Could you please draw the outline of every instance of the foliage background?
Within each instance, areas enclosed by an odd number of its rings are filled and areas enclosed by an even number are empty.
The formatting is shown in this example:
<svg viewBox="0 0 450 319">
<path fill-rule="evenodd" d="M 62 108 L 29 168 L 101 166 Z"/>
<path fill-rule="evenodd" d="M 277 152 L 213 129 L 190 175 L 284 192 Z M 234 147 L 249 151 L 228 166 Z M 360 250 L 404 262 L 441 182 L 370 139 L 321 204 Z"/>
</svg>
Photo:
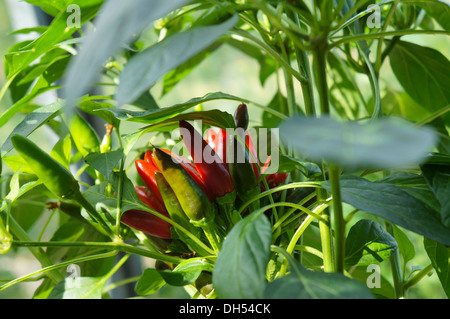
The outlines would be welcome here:
<svg viewBox="0 0 450 319">
<path fill-rule="evenodd" d="M 265 105 L 273 96 L 277 89 L 277 81 L 283 81 L 283 74 L 273 75 L 262 86 L 258 78 L 259 66 L 255 60 L 228 46 L 225 45 L 213 53 L 167 95 L 158 98 L 158 104 L 163 105 L 170 105 L 188 100 L 194 96 L 201 96 L 210 92 L 221 91 L 232 95 L 244 97 Z M 23 275 L 40 268 L 39 264 L 26 248 L 17 248 L 6 255 L 0 255 L 0 283 Z M 4 81 L 4 61 L 3 56 L 11 45 L 15 42 L 14 35 L 10 34 L 13 29 L 11 18 L 8 11 L 6 0 L 0 0 L 0 87 Z M 447 299 L 435 273 L 427 280 L 423 280 L 417 285 L 408 290 L 407 298 Z M 28 215 L 26 222 L 30 230 L 31 237 L 37 237 L 48 217 L 49 211 L 44 207 L 18 201 L 19 209 Z M 413 42 L 436 49 L 446 56 L 450 58 L 450 47 L 446 36 L 404 36 L 408 41 Z M 0 293 L 0 299 L 25 298 L 31 298 L 34 291 L 39 285 L 39 281 L 20 284 Z M 415 246 L 416 254 L 413 260 L 409 262 L 407 272 L 427 264 L 428 258 L 424 249 L 421 237 L 408 231 L 404 230 Z M 381 89 L 389 88 L 402 91 L 401 87 L 394 76 L 388 76 L 391 72 L 389 63 L 384 63 L 382 73 L 386 75 L 380 79 Z M 22 120 L 21 116 L 16 116 L 0 130 L 0 144 L 4 141 L 13 128 Z M 233 113 L 237 102 L 230 101 L 208 102 L 208 108 L 216 108 Z M 259 109 L 250 107 L 250 126 L 259 125 L 261 121 L 261 113 Z M 161 290 L 165 297 L 188 297 L 182 290 L 169 287 L 169 291 Z M 137 276 L 153 262 L 143 257 L 138 264 L 143 268 L 138 270 Z M 382 271 L 386 278 L 391 278 L 389 266 L 386 261 L 381 263 Z M 41 146 L 45 148 L 46 143 L 49 147 L 53 144 L 51 135 L 42 137 Z M 0 113 L 4 112 L 10 104 L 7 96 L 0 103 Z M 370 96 L 370 87 L 366 78 L 362 76 L 358 81 L 364 83 L 363 87 Z M 157 85 L 151 90 L 156 98 L 160 95 L 161 85 Z M 58 221 L 54 218 L 49 226 L 57 227 Z M 130 128 L 136 129 L 137 123 L 130 123 Z M 3 167 L 4 174 L 8 172 L 8 167 Z M 122 131 L 126 133 L 126 122 Z M 366 217 L 362 213 L 360 218 Z"/>
</svg>

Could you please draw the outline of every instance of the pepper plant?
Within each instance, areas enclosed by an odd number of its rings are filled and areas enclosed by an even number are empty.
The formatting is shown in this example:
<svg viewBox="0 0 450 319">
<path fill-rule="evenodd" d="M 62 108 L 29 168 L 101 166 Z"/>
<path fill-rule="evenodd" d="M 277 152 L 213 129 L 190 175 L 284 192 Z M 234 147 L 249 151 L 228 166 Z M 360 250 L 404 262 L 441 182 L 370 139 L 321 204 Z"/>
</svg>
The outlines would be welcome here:
<svg viewBox="0 0 450 319">
<path fill-rule="evenodd" d="M 427 45 L 429 38 L 448 44 L 450 5 L 441 1 L 384 0 L 284 1 L 256 0 L 132 0 L 80 0 L 26 1 L 53 16 L 50 25 L 14 31 L 18 34 L 37 31 L 37 39 L 14 43 L 5 55 L 5 79 L 0 94 L 0 99 L 10 104 L 0 115 L 2 134 L 2 184 L 0 226 L 0 252 L 8 256 L 20 248 L 29 250 L 42 267 L 33 272 L 1 282 L 2 293 L 27 280 L 40 280 L 34 298 L 105 298 L 122 283 L 135 282 L 135 294 L 151 298 L 166 286 L 183 287 L 190 298 L 407 298 L 409 289 L 432 275 L 439 281 L 443 297 L 450 297 L 448 248 L 450 244 L 449 157 L 450 64 L 447 51 Z M 243 83 L 257 78 L 269 97 L 262 102 L 258 95 L 236 96 L 225 84 L 222 90 L 208 93 L 180 101 L 174 92 L 187 84 L 190 73 L 225 47 L 233 49 L 230 60 L 242 55 L 257 63 Z M 136 277 L 105 285 L 132 254 L 155 262 Z M 40 105 L 36 98 L 51 90 L 58 96 L 51 104 Z M 37 216 L 46 221 L 36 236 L 29 230 Z M 49 129 L 57 138 L 51 147 L 41 140 Z M 47 206 L 34 215 L 20 208 L 26 205 Z M 79 277 L 68 276 L 68 267 L 77 264 L 80 270 Z M 415 261 L 416 249 L 426 252 L 427 261 Z M 214 64 L 214 73 L 225 77 L 226 69 Z M 7 122 L 18 118 L 18 125 L 7 131 Z M 105 124 L 106 130 L 95 129 L 91 120 Z M 161 105 L 168 96 L 174 104 Z"/>
</svg>

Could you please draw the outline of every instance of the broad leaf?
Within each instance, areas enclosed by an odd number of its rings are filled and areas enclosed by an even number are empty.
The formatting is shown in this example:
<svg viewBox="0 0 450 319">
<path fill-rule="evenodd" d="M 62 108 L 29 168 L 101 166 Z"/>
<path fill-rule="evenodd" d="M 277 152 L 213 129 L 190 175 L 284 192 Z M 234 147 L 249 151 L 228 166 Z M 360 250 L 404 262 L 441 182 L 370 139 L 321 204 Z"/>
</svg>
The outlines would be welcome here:
<svg viewBox="0 0 450 319">
<path fill-rule="evenodd" d="M 186 102 L 159 109 L 153 109 L 145 111 L 133 111 L 117 107 L 105 109 L 105 111 L 111 112 L 117 119 L 150 124 L 158 123 L 175 116 L 197 105 L 211 101 L 221 99 L 232 100 L 240 102 L 247 102 L 249 101 L 235 96 L 220 92 L 215 92 L 213 93 L 209 93 L 201 97 L 193 98 Z"/>
<path fill-rule="evenodd" d="M 433 192 L 440 204 L 440 210 L 441 219 L 443 224 L 450 228 L 450 165 L 438 165 L 426 164 L 421 166 L 421 169 L 424 176 L 428 185 Z"/>
<path fill-rule="evenodd" d="M 263 296 L 269 299 L 372 299 L 373 297 L 369 289 L 359 282 L 351 279 L 339 273 L 327 273 L 312 271 L 305 268 L 295 260 L 291 260 L 290 266 L 294 269 L 290 274 L 275 280 L 268 285 Z"/>
<path fill-rule="evenodd" d="M 424 127 L 420 128 L 415 127 L 404 121 L 389 119 L 379 120 L 365 124 L 360 124 L 356 122 L 339 122 L 329 117 L 313 118 L 296 117 L 283 122 L 280 128 L 280 136 L 297 150 L 302 157 L 317 161 L 325 160 L 331 163 L 352 169 L 364 167 L 387 168 L 394 168 L 417 164 L 422 160 L 435 144 L 437 138 L 432 130 Z"/>
<path fill-rule="evenodd" d="M 224 242 L 216 261 L 213 273 L 213 283 L 219 298 L 242 299 L 249 299 L 262 298 L 267 282 L 265 277 L 266 269 L 270 256 L 271 232 L 271 226 L 266 216 L 260 213 L 254 212 L 235 225 L 228 235 Z"/>
<path fill-rule="evenodd" d="M 203 271 L 213 271 L 213 265 L 209 263 L 202 259 L 189 259 L 181 263 L 171 271 L 159 271 L 159 273 L 164 280 L 169 284 L 175 286 L 183 286 L 194 283 Z"/>
<path fill-rule="evenodd" d="M 194 28 L 187 32 L 177 33 L 167 38 L 145 50 L 135 55 L 126 65 L 120 77 L 120 82 L 117 93 L 117 100 L 119 105 L 129 104 L 138 98 L 143 93 L 154 85 L 158 79 L 168 72 L 206 48 L 236 24 L 238 20 L 237 16 L 236 16 L 219 25 Z"/>
<path fill-rule="evenodd" d="M 428 208 L 421 202 L 398 187 L 394 185 L 386 183 L 375 183 L 359 177 L 353 176 L 341 176 L 341 192 L 343 202 L 349 204 L 362 211 L 379 216 L 397 225 L 429 238 L 450 246 L 450 229 L 444 226 L 434 212 Z M 322 183 L 322 186 L 331 192 L 329 181 Z"/>
<path fill-rule="evenodd" d="M 350 229 L 346 240 L 345 255 L 347 265 L 353 265 L 366 266 L 371 264 L 375 264 L 387 259 L 396 248 L 397 250 L 397 244 L 395 240 L 381 225 L 376 222 L 371 220 L 364 219 L 359 221 Z"/>
<path fill-rule="evenodd" d="M 51 299 L 101 299 L 102 295 L 102 291 L 105 281 L 102 277 L 83 277 L 75 276 L 73 277 L 69 276 L 55 286 L 48 298 Z"/>
<path fill-rule="evenodd" d="M 166 284 L 166 283 L 158 271 L 159 270 L 148 268 L 143 273 L 136 284 L 135 288 L 135 292 L 140 295 L 148 295 L 152 294 L 156 292 Z"/>
<path fill-rule="evenodd" d="M 450 82 L 450 61 L 438 51 L 430 48 L 403 41 L 399 41 L 394 47 L 389 56 L 392 69 L 395 75 L 407 93 L 421 105 L 431 111 L 435 111 L 450 104 L 450 87 L 446 84 Z"/>
<path fill-rule="evenodd" d="M 98 171 L 107 179 L 109 179 L 112 172 L 119 162 L 123 155 L 121 150 L 118 150 L 105 153 L 96 153 L 96 152 L 88 154 L 83 160 L 93 168 Z"/>
<path fill-rule="evenodd" d="M 450 297 L 450 265 L 449 252 L 448 248 L 441 244 L 425 238 L 424 242 L 424 246 L 433 266 L 437 273 L 439 279 L 446 294 L 449 299 Z"/>
</svg>

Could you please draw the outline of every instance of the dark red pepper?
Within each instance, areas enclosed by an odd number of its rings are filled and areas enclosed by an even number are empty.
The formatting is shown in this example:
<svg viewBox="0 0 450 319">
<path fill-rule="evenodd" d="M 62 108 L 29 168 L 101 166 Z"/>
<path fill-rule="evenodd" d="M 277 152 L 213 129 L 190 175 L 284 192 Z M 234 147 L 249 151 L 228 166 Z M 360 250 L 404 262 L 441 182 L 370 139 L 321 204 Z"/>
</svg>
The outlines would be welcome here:
<svg viewBox="0 0 450 319">
<path fill-rule="evenodd" d="M 206 134 L 205 140 L 209 144 L 219 157 L 228 169 L 227 152 L 227 141 L 228 137 L 226 131 L 227 130 L 221 129 L 217 132 L 216 133 L 213 129 L 209 129 Z"/>
<path fill-rule="evenodd" d="M 234 185 L 230 174 L 226 166 L 220 158 L 212 148 L 195 129 L 192 125 L 185 121 L 180 121 L 180 130 L 181 136 L 185 144 L 193 159 L 196 169 L 207 188 L 214 197 L 222 197 L 234 191 Z"/>
<path fill-rule="evenodd" d="M 158 198 L 159 202 L 163 202 L 163 200 L 157 185 L 155 178 L 155 172 L 159 170 L 158 169 L 147 161 L 139 159 L 135 161 L 136 168 L 138 173 L 145 185 L 151 193 L 152 194 Z"/>
<path fill-rule="evenodd" d="M 139 230 L 147 234 L 160 238 L 167 239 L 171 239 L 171 224 L 163 220 L 148 212 L 139 210 L 128 210 L 122 214 L 121 218 L 121 222 L 130 227 L 134 229 Z"/>
<path fill-rule="evenodd" d="M 152 196 L 151 192 L 145 187 L 143 186 L 136 186 L 135 189 L 138 196 L 142 202 L 152 209 L 167 216 L 169 216 L 167 211 L 164 205 L 164 203 L 159 201 L 156 196 Z"/>
</svg>

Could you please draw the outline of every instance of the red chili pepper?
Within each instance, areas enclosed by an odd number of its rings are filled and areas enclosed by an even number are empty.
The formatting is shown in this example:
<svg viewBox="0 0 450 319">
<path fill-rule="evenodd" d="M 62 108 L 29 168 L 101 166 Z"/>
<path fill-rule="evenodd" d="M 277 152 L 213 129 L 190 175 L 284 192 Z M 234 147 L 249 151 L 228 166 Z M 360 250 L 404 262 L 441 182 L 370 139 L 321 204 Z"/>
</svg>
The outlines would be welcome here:
<svg viewBox="0 0 450 319">
<path fill-rule="evenodd" d="M 180 126 L 181 136 L 185 144 L 193 159 L 197 171 L 208 189 L 214 197 L 222 197 L 234 191 L 234 185 L 230 174 L 226 166 L 217 154 L 195 129 L 192 125 L 185 121 L 180 121 Z M 196 143 L 201 143 L 201 145 L 196 145 Z"/>
<path fill-rule="evenodd" d="M 228 169 L 227 154 L 227 141 L 228 137 L 225 129 L 219 129 L 219 132 L 215 132 L 213 129 L 209 129 L 206 134 L 205 140 L 211 147 L 216 153 Z"/>
<path fill-rule="evenodd" d="M 138 196 L 144 204 L 145 204 L 152 209 L 167 216 L 169 216 L 164 204 L 158 200 L 156 196 L 152 196 L 151 192 L 145 187 L 143 186 L 136 186 L 135 189 Z"/>
<path fill-rule="evenodd" d="M 255 147 L 251 137 L 249 133 L 247 131 L 246 134 L 246 143 L 248 148 L 251 155 L 249 156 L 252 164 L 254 173 L 256 177 L 256 179 L 259 179 L 260 175 L 259 166 L 260 164 Z"/>
<path fill-rule="evenodd" d="M 128 226 L 141 231 L 152 236 L 165 239 L 171 239 L 171 224 L 163 220 L 148 212 L 139 210 L 128 210 L 122 214 L 121 218 L 121 222 Z"/>
<path fill-rule="evenodd" d="M 135 161 L 136 168 L 138 173 L 145 185 L 152 194 L 158 198 L 159 202 L 163 202 L 163 200 L 157 185 L 154 175 L 156 171 L 159 171 L 155 166 L 149 163 L 145 160 L 144 160 L 139 159 Z"/>
<path fill-rule="evenodd" d="M 289 174 L 285 173 L 273 173 L 275 174 L 270 174 L 265 176 L 265 178 L 268 184 L 269 188 L 273 188 L 281 184 L 285 181 Z M 265 171 L 268 167 L 271 159 L 271 156 L 269 156 L 266 161 L 265 165 L 264 166 L 261 170 L 261 171 L 263 175 Z"/>
</svg>

